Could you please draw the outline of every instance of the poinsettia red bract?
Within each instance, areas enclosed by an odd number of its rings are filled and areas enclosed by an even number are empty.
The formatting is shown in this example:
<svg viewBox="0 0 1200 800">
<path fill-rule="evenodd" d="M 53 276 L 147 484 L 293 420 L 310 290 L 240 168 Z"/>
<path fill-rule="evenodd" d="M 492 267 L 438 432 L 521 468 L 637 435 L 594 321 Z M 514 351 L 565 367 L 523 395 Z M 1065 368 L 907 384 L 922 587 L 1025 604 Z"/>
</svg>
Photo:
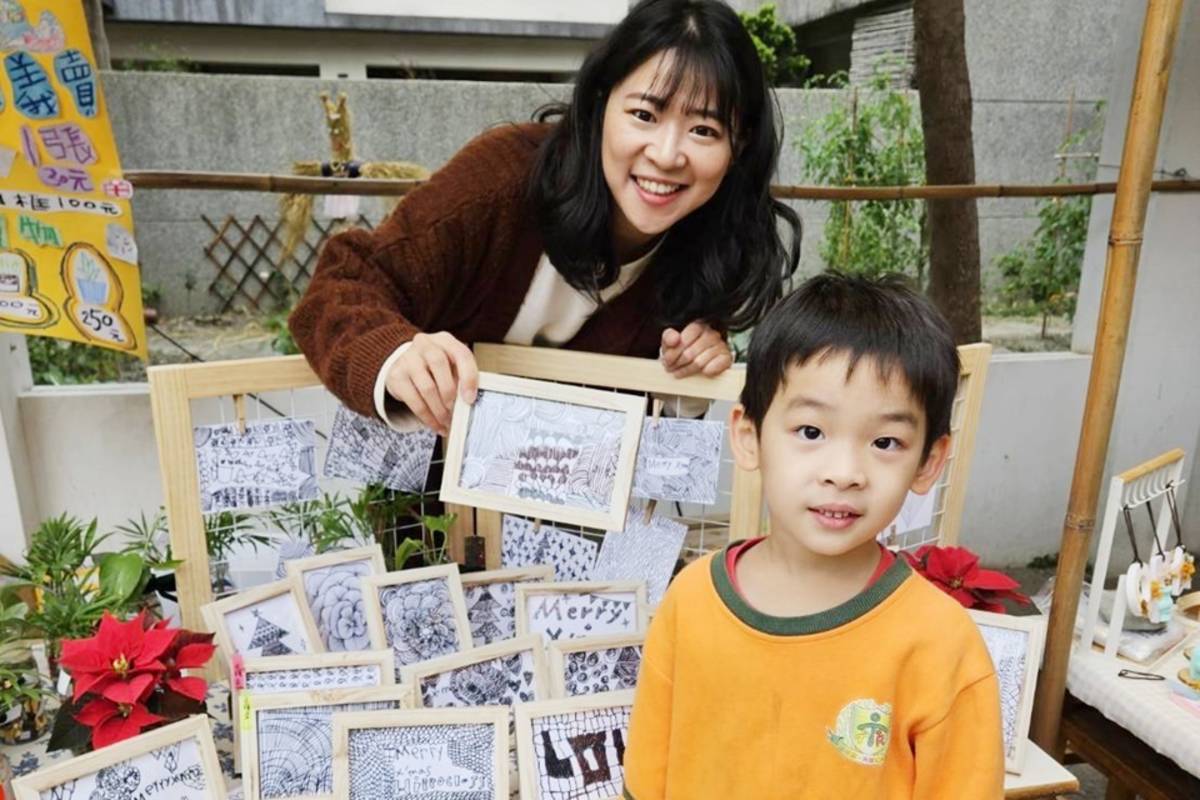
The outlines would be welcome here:
<svg viewBox="0 0 1200 800">
<path fill-rule="evenodd" d="M 90 691 L 117 704 L 134 704 L 157 680 L 157 674 L 165 669 L 159 658 L 175 639 L 176 631 L 145 628 L 143 614 L 123 623 L 106 611 L 95 636 L 85 639 L 64 641 L 60 665 L 70 673 L 75 688 L 73 699 L 77 701 Z"/>
<path fill-rule="evenodd" d="M 102 697 L 93 700 L 81 709 L 75 718 L 81 723 L 92 729 L 92 745 L 95 750 L 137 735 L 145 728 L 156 723 L 164 721 L 164 717 L 151 713 L 142 703 L 118 704 Z"/>
<path fill-rule="evenodd" d="M 979 557 L 966 548 L 925 545 L 918 549 L 915 554 L 903 551 L 904 557 L 915 570 L 967 608 L 978 608 L 1003 614 L 1005 609 L 1001 601 L 1008 600 L 1027 605 L 1030 599 L 1018 591 L 1019 582 L 997 571 L 984 569 L 979 566 Z"/>
</svg>

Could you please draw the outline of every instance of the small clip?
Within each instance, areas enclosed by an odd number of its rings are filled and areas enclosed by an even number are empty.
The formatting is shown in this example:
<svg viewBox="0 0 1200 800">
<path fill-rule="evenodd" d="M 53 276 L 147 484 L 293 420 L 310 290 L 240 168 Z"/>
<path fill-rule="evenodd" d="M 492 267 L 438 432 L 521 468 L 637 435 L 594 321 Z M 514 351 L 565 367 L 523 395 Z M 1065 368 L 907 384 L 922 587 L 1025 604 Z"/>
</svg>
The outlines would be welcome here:
<svg viewBox="0 0 1200 800">
<path fill-rule="evenodd" d="M 1145 672 L 1126 668 L 1122 668 L 1118 673 L 1118 677 L 1136 680 L 1159 681 L 1166 680 L 1164 676 L 1155 673 Z"/>
<path fill-rule="evenodd" d="M 233 397 L 233 402 L 239 435 L 244 435 L 246 432 L 246 419 L 245 398 L 245 394 L 235 394 Z"/>
<path fill-rule="evenodd" d="M 650 499 L 646 504 L 643 519 L 643 524 L 649 525 L 656 509 L 657 501 L 656 499 Z"/>
<path fill-rule="evenodd" d="M 232 681 L 234 689 L 241 690 L 246 688 L 246 676 L 243 655 L 239 653 L 234 655 L 231 660 L 231 665 Z"/>
<path fill-rule="evenodd" d="M 664 408 L 664 402 L 658 398 L 652 398 L 652 406 L 651 417 L 652 425 L 656 425 L 660 419 Z"/>
<path fill-rule="evenodd" d="M 533 533 L 535 534 L 539 533 L 542 525 L 542 521 L 540 519 L 536 519 L 532 522 L 534 522 Z"/>
</svg>

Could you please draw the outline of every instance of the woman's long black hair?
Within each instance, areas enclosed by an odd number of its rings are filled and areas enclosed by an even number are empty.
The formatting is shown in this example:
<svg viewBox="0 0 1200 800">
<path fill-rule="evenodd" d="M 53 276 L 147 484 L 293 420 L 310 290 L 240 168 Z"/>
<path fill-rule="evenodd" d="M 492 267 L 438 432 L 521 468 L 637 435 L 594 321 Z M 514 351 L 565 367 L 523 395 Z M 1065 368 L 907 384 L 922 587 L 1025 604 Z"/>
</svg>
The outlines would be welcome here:
<svg viewBox="0 0 1200 800">
<path fill-rule="evenodd" d="M 605 109 L 611 89 L 653 56 L 670 52 L 668 74 L 658 75 L 656 94 L 669 102 L 680 88 L 715 99 L 719 116 L 732 137 L 733 159 L 719 189 L 709 201 L 672 226 L 653 260 L 663 324 L 678 326 L 700 319 L 721 331 L 739 331 L 754 325 L 779 297 L 799 262 L 800 223 L 795 211 L 770 196 L 770 181 L 776 170 L 782 132 L 777 126 L 777 108 L 754 45 L 734 11 L 717 0 L 641 0 L 590 54 L 579 71 L 570 105 L 556 104 L 539 109 L 537 120 L 559 119 L 541 147 L 531 178 L 530 192 L 549 258 L 570 286 L 593 295 L 616 279 L 619 269 L 612 243 L 613 201 L 602 172 L 601 145 Z M 785 245 L 777 224 L 780 219 L 789 230 L 789 245 Z"/>
</svg>

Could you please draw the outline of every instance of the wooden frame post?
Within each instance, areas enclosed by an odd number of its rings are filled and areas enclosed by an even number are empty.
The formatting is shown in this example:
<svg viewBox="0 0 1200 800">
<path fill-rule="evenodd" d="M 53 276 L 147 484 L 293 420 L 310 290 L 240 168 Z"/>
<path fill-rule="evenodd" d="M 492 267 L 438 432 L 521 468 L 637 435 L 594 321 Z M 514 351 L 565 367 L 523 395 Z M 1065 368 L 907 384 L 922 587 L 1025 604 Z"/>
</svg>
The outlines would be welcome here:
<svg viewBox="0 0 1200 800">
<path fill-rule="evenodd" d="M 1110 228 L 1104 285 L 1087 394 L 1068 507 L 1064 524 L 1048 630 L 1046 658 L 1039 681 L 1031 736 L 1038 745 L 1061 760 L 1062 745 L 1059 733 L 1069 660 L 1077 609 L 1108 449 L 1132 309 L 1138 263 L 1167 90 L 1181 15 L 1182 0 L 1148 0 Z"/>
</svg>

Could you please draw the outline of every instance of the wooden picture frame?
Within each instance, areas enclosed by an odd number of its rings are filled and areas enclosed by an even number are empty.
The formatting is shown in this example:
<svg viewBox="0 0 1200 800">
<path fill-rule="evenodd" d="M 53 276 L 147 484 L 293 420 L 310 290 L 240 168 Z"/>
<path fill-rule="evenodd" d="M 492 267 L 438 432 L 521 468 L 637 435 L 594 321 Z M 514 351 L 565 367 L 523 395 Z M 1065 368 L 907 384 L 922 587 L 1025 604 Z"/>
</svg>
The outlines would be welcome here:
<svg viewBox="0 0 1200 800">
<path fill-rule="evenodd" d="M 470 573 L 461 576 L 468 621 L 474 646 L 479 647 L 515 637 L 515 585 L 528 582 L 550 582 L 554 580 L 554 569 L 552 565 L 542 564 Z M 511 633 L 509 633 L 509 626 L 504 619 L 490 620 L 485 617 L 485 609 L 476 609 L 472 596 L 475 589 L 500 584 L 512 584 L 512 616 Z"/>
<path fill-rule="evenodd" d="M 311 596 L 307 576 L 311 573 L 352 564 L 366 562 L 369 566 L 366 574 L 383 575 L 386 571 L 381 545 L 377 543 L 368 546 L 331 552 L 290 561 L 286 564 L 287 576 L 298 579 L 305 602 L 303 611 L 308 617 L 311 623 L 318 631 L 325 649 L 340 652 L 366 649 L 370 647 L 369 637 L 364 637 L 361 642 L 351 640 L 349 647 L 345 646 L 345 642 L 340 640 L 337 647 L 331 645 L 329 632 L 322 629 L 320 618 L 315 607 L 317 601 Z"/>
<path fill-rule="evenodd" d="M 645 633 L 649 617 L 645 581 L 583 581 L 577 582 L 518 584 L 516 588 L 516 624 L 518 637 L 533 632 L 544 634 L 547 644 L 561 638 L 581 638 L 618 633 Z M 584 629 L 580 634 L 567 636 L 565 623 L 575 621 L 577 616 L 580 622 L 586 623 L 587 609 L 581 616 L 571 613 L 574 609 L 567 608 L 559 609 L 560 634 L 555 635 L 551 624 L 529 618 L 531 598 L 549 595 L 569 596 L 596 595 L 625 595 L 632 594 L 634 606 L 629 612 L 632 628 L 625 626 L 615 627 L 616 620 L 605 621 L 612 616 L 607 609 L 597 609 L 596 614 L 606 613 L 594 622 L 582 625 Z"/>
<path fill-rule="evenodd" d="M 384 796 L 376 790 L 360 794 L 352 792 L 351 774 L 369 779 L 368 764 L 352 763 L 350 740 L 355 731 L 439 726 L 458 727 L 486 725 L 492 727 L 492 754 L 493 800 L 509 800 L 509 760 L 508 709 L 500 707 L 473 707 L 475 708 L 422 709 L 397 711 L 337 713 L 333 717 L 333 800 L 396 800 L 413 795 L 406 793 Z M 426 760 L 422 767 L 435 767 Z M 461 768 L 451 763 L 452 768 Z M 431 794 L 432 790 L 420 794 Z M 446 792 L 458 791 L 452 788 Z"/>
<path fill-rule="evenodd" d="M 472 649 L 468 651 L 407 666 L 400 670 L 402 682 L 412 687 L 415 706 L 423 708 L 450 708 L 463 706 L 426 706 L 422 691 L 422 683 L 430 678 L 528 651 L 532 653 L 533 663 L 532 687 L 535 700 L 551 699 L 548 664 L 541 638 L 532 634 Z"/>
<path fill-rule="evenodd" d="M 400 571 L 365 577 L 362 583 L 370 640 L 373 649 L 389 649 L 393 651 L 397 676 L 403 667 L 409 664 L 471 649 L 473 645 L 458 565 L 448 564 Z M 380 593 L 392 588 L 429 581 L 444 581 L 448 587 L 445 601 L 451 605 L 451 612 L 448 619 L 441 613 L 440 623 L 453 625 L 457 649 L 438 652 L 429 648 L 416 651 L 411 643 L 404 644 L 404 653 L 399 650 L 396 643 L 389 638 L 387 611 L 380 597 Z M 438 647 L 446 646 L 444 641 Z"/>
<path fill-rule="evenodd" d="M 307 611 L 307 603 L 297 578 L 289 577 L 274 582 L 253 587 L 228 597 L 209 603 L 202 608 L 203 617 L 209 630 L 215 634 L 216 641 L 228 662 L 236 655 L 246 655 L 235 647 L 227 618 L 231 614 L 251 608 L 290 595 L 295 607 L 295 614 L 301 628 L 296 634 L 302 634 L 307 646 L 306 650 L 279 654 L 313 653 L 324 652 L 325 648 L 319 633 Z"/>
<path fill-rule="evenodd" d="M 446 445 L 443 478 L 439 496 L 442 501 L 456 503 L 604 530 L 622 529 L 627 510 L 646 402 L 644 397 L 483 372 L 479 374 L 480 393 L 491 392 L 617 412 L 625 415 L 620 438 L 620 446 L 611 494 L 603 508 L 585 508 L 461 486 L 469 436 L 479 404 L 466 404 L 460 397 L 456 398 L 449 438 Z"/>
<path fill-rule="evenodd" d="M 263 733 L 260 727 L 263 715 L 274 711 L 319 708 L 332 708 L 331 714 L 337 711 L 372 711 L 411 708 L 413 704 L 412 687 L 403 684 L 369 688 L 318 690 L 269 694 L 242 693 L 235 723 L 241 727 L 241 756 L 244 800 L 264 800 L 264 781 L 261 768 L 265 759 L 274 762 L 276 749 L 270 748 L 266 757 L 260 739 Z M 329 792 L 309 789 L 297 794 L 283 794 L 270 787 L 269 800 L 309 800 L 332 797 L 332 717 L 326 729 L 323 719 L 312 723 L 290 722 L 294 730 L 287 732 L 292 738 L 291 747 L 278 749 L 279 754 L 289 759 L 287 774 L 294 776 L 298 766 L 312 767 L 313 772 L 304 778 L 310 784 L 323 777 L 324 758 L 329 757 Z M 386 709 L 344 708 L 375 703 L 390 704 Z M 326 731 L 329 735 L 328 743 L 321 737 Z"/>
<path fill-rule="evenodd" d="M 1040 616 L 1015 616 L 971 609 L 967 611 L 979 627 L 992 656 L 1001 690 L 1001 712 L 1005 735 L 1005 768 L 1007 772 L 1019 774 L 1023 769 L 1038 673 L 1041 663 L 1047 630 L 1046 619 Z M 1024 637 L 1023 657 L 1019 664 L 996 663 L 994 648 L 1003 648 L 1010 653 L 1021 645 L 1021 640 L 1014 638 L 1013 633 Z M 1006 682 L 1017 682 L 1019 699 L 1011 708 L 1006 708 L 1003 700 Z"/>
<path fill-rule="evenodd" d="M 541 770 L 534 741 L 534 728 L 538 721 L 550 717 L 566 716 L 582 712 L 601 712 L 613 709 L 626 723 L 624 741 L 628 743 L 627 726 L 628 716 L 632 708 L 635 692 L 631 691 L 612 692 L 523 704 L 516 706 L 516 732 L 521 800 L 543 800 L 540 785 Z M 604 763 L 611 767 L 607 754 L 609 748 L 607 741 L 605 750 L 598 754 L 593 747 L 579 753 L 564 749 L 561 760 L 575 766 L 575 761 L 584 759 L 584 753 L 591 753 L 589 769 L 596 770 L 601 766 L 600 756 L 604 756 Z M 621 787 L 623 783 L 623 769 L 610 781 L 615 790 L 614 794 L 604 796 L 602 800 L 621 800 Z"/>
<path fill-rule="evenodd" d="M 52 792 L 56 787 L 77 781 L 85 781 L 80 797 L 87 798 L 86 778 L 125 762 L 150 757 L 155 764 L 160 764 L 153 752 L 194 739 L 197 748 L 196 761 L 185 770 L 167 770 L 178 773 L 172 786 L 183 789 L 186 794 L 172 793 L 165 786 L 162 794 L 146 795 L 147 800 L 172 800 L 183 797 L 199 800 L 226 800 L 227 795 L 224 776 L 220 767 L 209 720 L 204 715 L 194 715 L 185 719 L 68 760 L 54 762 L 31 774 L 16 778 L 12 784 L 15 800 L 40 800 L 44 792 Z M 195 769 L 199 769 L 204 779 L 203 788 L 195 787 Z M 184 783 L 184 773 L 190 776 L 189 783 Z"/>
<path fill-rule="evenodd" d="M 569 659 L 576 654 L 594 652 L 618 650 L 631 647 L 639 648 L 638 664 L 634 666 L 632 676 L 626 675 L 621 676 L 630 685 L 617 685 L 603 691 L 617 691 L 632 690 L 636 684 L 637 673 L 646 636 L 644 632 L 629 634 L 617 634 L 593 637 L 560 640 L 550 642 L 547 647 L 547 657 L 549 666 L 551 695 L 556 699 L 580 696 L 599 692 L 569 693 L 567 685 L 567 670 Z"/>
</svg>

